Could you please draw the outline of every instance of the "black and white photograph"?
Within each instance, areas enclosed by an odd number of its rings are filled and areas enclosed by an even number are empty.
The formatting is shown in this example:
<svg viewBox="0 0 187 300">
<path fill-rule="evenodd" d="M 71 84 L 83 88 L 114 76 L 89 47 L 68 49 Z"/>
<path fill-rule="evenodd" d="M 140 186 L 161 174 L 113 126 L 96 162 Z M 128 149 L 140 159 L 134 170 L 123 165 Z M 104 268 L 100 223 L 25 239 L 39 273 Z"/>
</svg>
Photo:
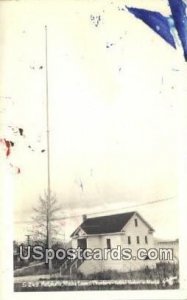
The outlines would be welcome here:
<svg viewBox="0 0 187 300">
<path fill-rule="evenodd" d="M 0 45 L 1 53 L 0 68 L 1 72 L 0 93 L 0 129 L 1 205 L 1 248 L 0 257 L 2 264 L 1 283 L 5 290 L 2 299 L 6 299 L 6 292 L 12 290 L 12 298 L 37 296 L 38 292 L 46 292 L 46 297 L 57 297 L 81 292 L 85 295 L 89 292 L 106 292 L 114 299 L 146 299 L 185 299 L 186 283 L 186 241 L 185 237 L 186 219 L 185 172 L 187 165 L 187 147 L 185 142 L 187 130 L 187 0 L 181 0 L 58 0 L 20 0 L 16 1 L 0 1 Z"/>
</svg>

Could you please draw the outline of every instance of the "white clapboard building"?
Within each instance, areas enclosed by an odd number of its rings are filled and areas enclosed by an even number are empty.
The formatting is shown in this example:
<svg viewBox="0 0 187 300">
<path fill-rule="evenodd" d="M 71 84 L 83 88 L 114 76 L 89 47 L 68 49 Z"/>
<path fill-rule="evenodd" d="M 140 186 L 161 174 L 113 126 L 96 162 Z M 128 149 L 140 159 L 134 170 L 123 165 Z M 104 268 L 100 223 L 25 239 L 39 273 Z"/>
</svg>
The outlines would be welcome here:
<svg viewBox="0 0 187 300">
<path fill-rule="evenodd" d="M 83 221 L 71 235 L 73 248 L 92 249 L 92 250 L 97 249 L 105 251 L 104 249 L 108 249 L 108 252 L 115 248 L 125 249 L 126 248 L 131 249 L 134 259 L 123 259 L 118 256 L 118 251 L 116 251 L 116 257 L 110 257 L 110 254 L 106 260 L 98 256 L 98 259 L 92 259 L 79 261 L 77 260 L 71 264 L 71 270 L 76 269 L 86 275 L 93 273 L 110 270 L 114 270 L 122 272 L 126 272 L 132 270 L 136 270 L 147 267 L 154 268 L 156 265 L 156 261 L 150 260 L 148 256 L 142 260 L 135 259 L 139 248 L 149 249 L 154 247 L 154 241 L 153 234 L 154 230 L 140 214 L 134 211 L 135 212 L 130 212 L 112 215 L 102 216 L 91 218 L 83 217 Z"/>
</svg>

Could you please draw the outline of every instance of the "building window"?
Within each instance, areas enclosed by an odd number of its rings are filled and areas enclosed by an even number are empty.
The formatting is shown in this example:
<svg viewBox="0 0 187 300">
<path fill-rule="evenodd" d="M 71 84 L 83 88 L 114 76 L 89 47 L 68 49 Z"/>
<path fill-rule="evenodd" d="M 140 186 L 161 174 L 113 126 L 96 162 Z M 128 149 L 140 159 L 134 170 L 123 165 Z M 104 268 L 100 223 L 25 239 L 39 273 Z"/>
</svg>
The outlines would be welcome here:
<svg viewBox="0 0 187 300">
<path fill-rule="evenodd" d="M 138 235 L 136 238 L 137 242 L 138 245 L 140 243 L 140 239 Z"/>
<path fill-rule="evenodd" d="M 138 220 L 136 219 L 134 219 L 135 225 L 136 228 L 138 225 Z"/>
<path fill-rule="evenodd" d="M 131 244 L 131 238 L 132 237 L 128 236 L 128 244 Z"/>
<path fill-rule="evenodd" d="M 82 238 L 78 239 L 78 247 L 79 247 L 84 250 L 87 249 L 87 240 L 85 238 Z"/>
<path fill-rule="evenodd" d="M 111 239 L 108 239 L 106 240 L 107 244 L 107 249 L 111 249 Z"/>
<path fill-rule="evenodd" d="M 145 243 L 148 244 L 148 239 L 146 235 L 145 238 Z"/>
</svg>

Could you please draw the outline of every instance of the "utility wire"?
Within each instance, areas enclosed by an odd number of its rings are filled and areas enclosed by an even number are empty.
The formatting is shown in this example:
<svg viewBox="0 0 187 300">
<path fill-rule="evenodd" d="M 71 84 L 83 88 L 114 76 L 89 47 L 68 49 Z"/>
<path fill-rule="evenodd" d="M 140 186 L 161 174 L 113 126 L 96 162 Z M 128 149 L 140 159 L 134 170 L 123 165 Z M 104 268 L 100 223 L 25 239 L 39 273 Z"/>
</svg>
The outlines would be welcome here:
<svg viewBox="0 0 187 300">
<path fill-rule="evenodd" d="M 92 213 L 88 213 L 85 215 L 90 216 L 91 216 L 100 214 L 112 212 L 132 208 L 145 206 L 162 202 L 171 200 L 175 198 L 175 196 L 171 196 L 173 197 L 169 197 L 155 200 L 146 202 L 144 203 L 136 204 L 128 206 L 121 208 L 105 210 L 97 212 Z M 53 219 L 53 221 L 69 219 L 74 218 L 82 217 L 82 216 L 84 213 L 80 214 L 67 216 L 56 218 Z M 13 222 L 16 224 L 23 223 L 33 223 L 34 221 L 30 220 L 32 221 L 17 221 Z"/>
</svg>

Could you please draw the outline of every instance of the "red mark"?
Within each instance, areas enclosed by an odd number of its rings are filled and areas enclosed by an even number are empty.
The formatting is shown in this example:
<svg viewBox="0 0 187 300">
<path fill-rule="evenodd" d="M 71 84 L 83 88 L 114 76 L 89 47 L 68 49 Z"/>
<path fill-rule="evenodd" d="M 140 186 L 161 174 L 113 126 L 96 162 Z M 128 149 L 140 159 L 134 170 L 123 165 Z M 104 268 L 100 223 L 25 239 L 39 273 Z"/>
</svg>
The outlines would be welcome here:
<svg viewBox="0 0 187 300">
<path fill-rule="evenodd" d="M 5 153 L 7 158 L 10 154 L 11 152 L 11 147 L 15 146 L 13 145 L 15 144 L 11 141 L 9 141 L 5 139 L 0 139 L 0 143 L 4 145 L 5 147 Z"/>
</svg>

